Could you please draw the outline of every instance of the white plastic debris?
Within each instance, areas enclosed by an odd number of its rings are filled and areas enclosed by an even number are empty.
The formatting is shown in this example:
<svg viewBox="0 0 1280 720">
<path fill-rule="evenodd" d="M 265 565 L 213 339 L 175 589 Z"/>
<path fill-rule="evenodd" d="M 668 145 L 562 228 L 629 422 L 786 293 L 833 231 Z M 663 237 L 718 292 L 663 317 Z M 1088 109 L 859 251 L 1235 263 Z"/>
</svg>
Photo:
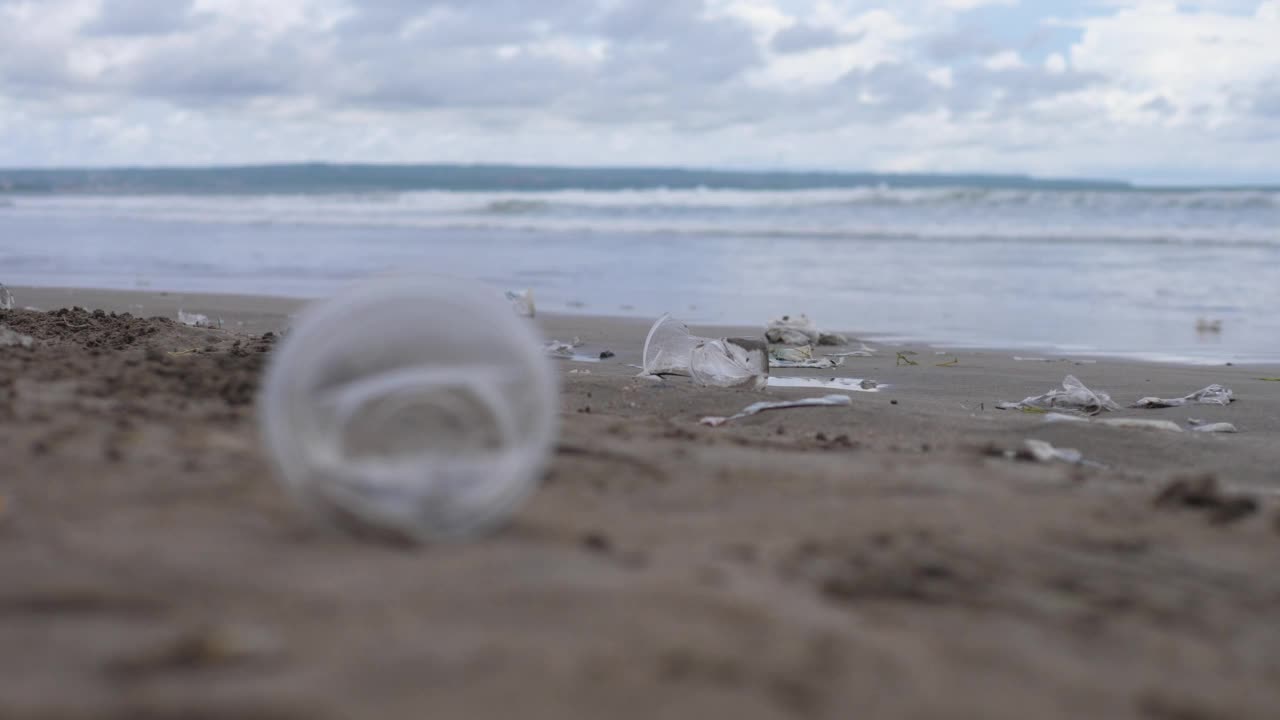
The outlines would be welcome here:
<svg viewBox="0 0 1280 720">
<path fill-rule="evenodd" d="M 0 310 L 13 310 L 15 306 L 15 299 L 11 292 L 2 284 L 0 284 Z"/>
<path fill-rule="evenodd" d="M 738 413 L 729 417 L 708 416 L 701 419 L 701 424 L 713 427 L 717 427 L 732 421 L 751 416 L 765 411 L 796 408 L 844 406 L 851 405 L 852 401 L 848 395 L 829 395 L 823 397 L 802 399 L 793 401 L 759 402 L 748 406 Z"/>
<path fill-rule="evenodd" d="M 1192 428 L 1193 432 L 1210 433 L 1226 433 L 1230 434 L 1239 432 L 1234 424 L 1222 422 L 1218 423 L 1196 425 Z"/>
<path fill-rule="evenodd" d="M 200 328 L 214 328 L 221 327 L 221 321 L 214 321 L 204 314 L 194 313 L 188 313 L 179 308 L 177 316 L 180 323 L 188 326 Z"/>
<path fill-rule="evenodd" d="M 809 345 L 785 347 L 772 348 L 769 352 L 769 359 L 770 367 L 800 369 L 830 369 L 843 365 L 843 358 L 837 357 L 828 357 L 818 358 L 814 356 L 813 347 Z"/>
<path fill-rule="evenodd" d="M 1040 462 L 1062 461 L 1071 464 L 1080 464 L 1083 460 L 1083 454 L 1077 449 L 1057 448 L 1048 442 L 1036 439 L 1025 439 L 1023 446 L 1025 455 L 1030 459 Z"/>
<path fill-rule="evenodd" d="M 819 330 L 815 323 L 805 315 L 801 314 L 797 316 L 787 315 L 771 320 L 767 327 L 765 337 L 770 344 L 794 345 L 845 345 L 848 341 L 844 336 Z"/>
<path fill-rule="evenodd" d="M 826 389 L 832 389 L 850 392 L 879 392 L 881 387 L 876 381 L 854 378 L 828 378 L 824 379 L 769 376 L 767 386 L 771 388 Z"/>
<path fill-rule="evenodd" d="M 1130 407 L 1151 409 L 1158 408 L 1180 407 L 1192 404 L 1215 405 L 1225 406 L 1234 401 L 1233 391 L 1219 384 L 1214 384 L 1181 398 L 1175 398 L 1169 399 L 1153 397 L 1144 397 Z"/>
<path fill-rule="evenodd" d="M 1175 432 L 1183 432 L 1183 429 L 1175 423 L 1165 420 L 1157 420 L 1130 418 L 1114 418 L 1094 421 L 1098 424 L 1113 427 L 1156 430 Z"/>
<path fill-rule="evenodd" d="M 32 347 L 34 342 L 32 337 L 21 334 L 3 325 L 0 325 L 0 347 L 19 347 L 28 348 Z"/>
<path fill-rule="evenodd" d="M 308 306 L 271 356 L 260 403 L 261 434 L 285 484 L 307 504 L 338 525 L 372 529 L 380 535 L 419 541 L 472 536 L 504 521 L 536 487 L 549 461 L 557 433 L 559 406 L 556 374 L 532 325 L 516 316 L 501 296 L 479 285 L 443 277 L 412 275 L 384 277 L 354 286 L 330 300 Z"/>
<path fill-rule="evenodd" d="M 505 294 L 506 299 L 510 302 L 516 314 L 521 317 L 534 318 L 536 314 L 536 310 L 533 293 L 532 289 L 527 289 L 522 292 L 507 291 Z"/>
<path fill-rule="evenodd" d="M 1175 432 L 1183 432 L 1182 428 L 1171 421 L 1134 418 L 1094 419 L 1085 416 L 1060 413 L 1048 413 L 1043 420 L 1046 424 L 1063 423 L 1072 423 L 1095 424 L 1113 427 L 1161 430 Z"/>
<path fill-rule="evenodd" d="M 648 333 L 642 354 L 644 375 L 656 376 L 667 375 L 688 376 L 700 384 L 721 387 L 743 387 L 762 388 L 768 379 L 768 363 L 765 344 L 758 340 L 738 338 L 711 339 L 692 335 L 685 324 L 667 314 L 659 318 Z"/>
<path fill-rule="evenodd" d="M 1049 413 L 1044 416 L 1043 421 L 1048 424 L 1057 423 L 1088 423 L 1090 418 L 1079 415 L 1072 415 L 1056 413 Z"/>
<path fill-rule="evenodd" d="M 1119 410 L 1118 406 L 1107 393 L 1090 389 L 1074 376 L 1068 375 L 1064 380 L 1062 389 L 1053 389 L 1042 395 L 1029 397 L 1017 403 L 1005 402 L 999 403 L 996 407 L 1002 410 L 1032 410 L 1076 412 L 1093 415 L 1106 411 Z"/>
</svg>

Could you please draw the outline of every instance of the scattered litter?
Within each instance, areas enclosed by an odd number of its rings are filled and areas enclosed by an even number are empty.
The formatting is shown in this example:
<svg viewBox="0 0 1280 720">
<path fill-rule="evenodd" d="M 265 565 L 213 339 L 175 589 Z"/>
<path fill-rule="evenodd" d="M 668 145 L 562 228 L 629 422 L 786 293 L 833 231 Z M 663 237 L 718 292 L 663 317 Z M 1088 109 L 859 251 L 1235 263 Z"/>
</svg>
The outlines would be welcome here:
<svg viewBox="0 0 1280 720">
<path fill-rule="evenodd" d="M 1180 426 L 1173 422 L 1165 420 L 1158 420 L 1127 418 L 1115 418 L 1111 419 L 1097 420 L 1098 424 L 1114 427 L 1159 430 L 1174 432 L 1184 432 Z"/>
<path fill-rule="evenodd" d="M 522 292 L 507 291 L 505 294 L 506 299 L 511 303 L 514 311 L 520 316 L 530 318 L 534 318 L 536 314 L 536 310 L 533 293 L 532 289 L 527 289 Z"/>
<path fill-rule="evenodd" d="M 773 388 L 831 389 L 855 392 L 878 392 L 881 387 L 876 381 L 853 378 L 834 378 L 824 379 L 784 377 L 772 376 L 768 378 L 767 386 Z"/>
<path fill-rule="evenodd" d="M 583 344 L 579 337 L 574 337 L 572 341 L 567 342 L 555 340 L 549 340 L 543 343 L 543 353 L 553 358 L 578 362 L 599 362 L 599 357 L 576 352 Z"/>
<path fill-rule="evenodd" d="M 1079 415 L 1072 415 L 1054 412 L 1046 414 L 1043 420 L 1046 423 L 1090 423 L 1089 418 Z"/>
<path fill-rule="evenodd" d="M 1056 448 L 1048 442 L 1036 439 L 1025 439 L 1022 450 L 1013 454 L 1016 459 L 1025 459 L 1045 463 L 1056 461 L 1060 461 L 1072 464 L 1080 464 L 1083 460 L 1083 455 L 1078 449 Z"/>
<path fill-rule="evenodd" d="M 1222 489 L 1217 477 L 1210 474 L 1195 477 L 1179 478 L 1166 485 L 1154 498 L 1153 503 L 1156 507 L 1193 509 L 1207 511 L 1211 523 L 1224 524 L 1236 521 L 1255 513 L 1260 507 L 1256 498 L 1243 494 L 1229 493 Z"/>
<path fill-rule="evenodd" d="M 569 375 L 587 375 L 592 374 L 592 370 L 580 369 L 574 369 L 569 371 Z"/>
<path fill-rule="evenodd" d="M 833 357 L 815 358 L 812 346 L 808 345 L 789 347 L 780 347 L 771 349 L 769 353 L 770 366 L 780 368 L 813 369 L 829 369 L 843 365 L 844 359 L 839 357 Z"/>
<path fill-rule="evenodd" d="M 758 389 L 765 386 L 768 376 L 767 346 L 759 339 L 739 338 L 710 339 L 692 335 L 685 324 L 667 314 L 659 318 L 648 333 L 643 351 L 643 374 L 655 376 L 668 375 L 689 376 L 698 384 L 722 387 L 750 387 Z"/>
<path fill-rule="evenodd" d="M 1218 384 L 1214 384 L 1181 398 L 1164 399 L 1153 397 L 1142 398 L 1130 407 L 1151 409 L 1158 408 L 1179 407 L 1191 404 L 1218 405 L 1224 406 L 1229 405 L 1234 399 L 1232 390 Z"/>
<path fill-rule="evenodd" d="M 903 351 L 897 353 L 895 365 L 898 366 L 904 365 L 911 366 L 916 366 L 920 364 L 909 357 L 918 354 L 913 351 Z"/>
<path fill-rule="evenodd" d="M 767 402 L 760 402 L 750 405 L 735 415 L 728 417 L 720 417 L 712 416 L 701 418 L 700 424 L 717 427 L 731 421 L 751 416 L 764 411 L 795 408 L 846 406 L 851 405 L 852 401 L 848 395 L 829 395 L 823 397 L 811 398 L 789 401 Z"/>
<path fill-rule="evenodd" d="M 1017 403 L 1001 402 L 996 407 L 1002 410 L 1051 411 L 1081 412 L 1090 415 L 1095 415 L 1101 412 L 1118 410 L 1119 406 L 1105 392 L 1089 390 L 1080 380 L 1069 374 L 1064 380 L 1062 389 L 1053 389 L 1040 396 L 1029 397 Z"/>
<path fill-rule="evenodd" d="M 613 351 L 607 350 L 603 350 L 599 355 L 599 359 L 603 360 L 612 358 L 616 355 Z"/>
<path fill-rule="evenodd" d="M 1204 419 L 1194 418 L 1188 418 L 1187 423 L 1190 426 L 1194 427 L 1204 425 L 1205 423 Z"/>
<path fill-rule="evenodd" d="M 32 337 L 18 333 L 3 325 L 0 325 L 0 347 L 19 347 L 28 348 L 32 347 L 34 341 Z"/>
<path fill-rule="evenodd" d="M 1017 361 L 1036 362 L 1043 362 L 1047 363 L 1052 362 L 1060 362 L 1058 360 L 1042 357 L 1028 357 L 1014 356 L 1013 360 Z"/>
<path fill-rule="evenodd" d="M 1280 377 L 1265 377 L 1261 378 L 1257 378 L 1258 380 L 1268 382 L 1280 382 Z"/>
<path fill-rule="evenodd" d="M 192 327 L 213 329 L 216 328 L 221 328 L 223 324 L 221 318 L 216 321 L 212 320 L 206 315 L 197 313 L 188 313 L 180 309 L 177 315 L 179 323 Z"/>
<path fill-rule="evenodd" d="M 952 360 L 936 364 L 937 367 L 955 367 L 959 365 L 960 361 L 958 357 L 953 357 Z"/>
<path fill-rule="evenodd" d="M 831 346 L 844 345 L 849 342 L 843 335 L 820 331 L 812 320 L 803 314 L 798 316 L 785 315 L 769 322 L 765 335 L 767 341 L 772 344 L 793 345 L 812 345 Z"/>
<path fill-rule="evenodd" d="M 1165 420 L 1157 420 L 1133 418 L 1119 418 L 1094 420 L 1085 416 L 1054 412 L 1044 415 L 1044 423 L 1094 423 L 1114 427 L 1162 430 L 1174 432 L 1183 432 L 1182 428 L 1175 423 Z"/>
<path fill-rule="evenodd" d="M 1222 422 L 1221 423 L 1203 424 L 1193 426 L 1193 432 L 1212 433 L 1224 433 L 1233 434 L 1239 432 L 1234 424 Z"/>
<path fill-rule="evenodd" d="M 0 284 L 0 310 L 12 310 L 15 306 L 15 299 L 11 292 L 2 284 Z"/>
</svg>

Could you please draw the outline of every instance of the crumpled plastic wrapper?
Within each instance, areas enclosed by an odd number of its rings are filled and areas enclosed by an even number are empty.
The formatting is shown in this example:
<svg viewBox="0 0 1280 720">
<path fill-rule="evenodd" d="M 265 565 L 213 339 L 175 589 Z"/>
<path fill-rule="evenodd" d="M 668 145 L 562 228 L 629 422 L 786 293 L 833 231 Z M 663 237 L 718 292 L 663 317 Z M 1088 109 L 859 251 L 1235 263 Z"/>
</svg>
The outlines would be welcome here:
<svg viewBox="0 0 1280 720">
<path fill-rule="evenodd" d="M 840 357 L 825 357 L 819 358 L 815 356 L 811 345 L 772 348 L 769 352 L 769 366 L 779 368 L 810 369 L 830 369 L 843 365 L 844 359 Z"/>
<path fill-rule="evenodd" d="M 822 331 L 804 314 L 796 316 L 787 315 L 771 320 L 767 326 L 765 337 L 770 344 L 793 345 L 808 345 L 835 346 L 847 344 L 848 340 L 843 335 Z"/>
<path fill-rule="evenodd" d="M 1001 402 L 996 407 L 1002 410 L 1031 410 L 1082 413 L 1088 415 L 1095 415 L 1105 411 L 1115 411 L 1121 409 L 1106 392 L 1091 390 L 1074 376 L 1068 375 L 1064 380 L 1062 389 L 1053 389 L 1042 395 L 1029 397 L 1019 402 Z"/>
<path fill-rule="evenodd" d="M 1173 398 L 1169 399 L 1153 397 L 1147 397 L 1139 400 L 1129 407 L 1150 409 L 1176 407 L 1180 407 L 1192 404 L 1215 405 L 1226 406 L 1234 401 L 1233 391 L 1219 384 L 1214 384 L 1181 398 Z"/>
<path fill-rule="evenodd" d="M 643 372 L 650 376 L 673 375 L 690 377 L 700 385 L 760 389 L 766 386 L 769 374 L 769 364 L 766 344 L 756 338 L 728 338 L 712 339 L 692 335 L 687 326 L 669 315 L 663 315 L 650 330 L 643 351 Z"/>
</svg>

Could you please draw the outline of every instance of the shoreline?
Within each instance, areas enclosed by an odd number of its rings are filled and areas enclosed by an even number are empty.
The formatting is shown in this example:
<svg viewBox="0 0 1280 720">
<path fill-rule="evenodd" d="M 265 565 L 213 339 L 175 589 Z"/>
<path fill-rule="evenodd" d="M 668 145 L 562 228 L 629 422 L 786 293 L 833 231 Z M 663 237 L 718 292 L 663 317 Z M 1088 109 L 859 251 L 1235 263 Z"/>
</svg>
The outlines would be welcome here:
<svg viewBox="0 0 1280 720">
<path fill-rule="evenodd" d="M 175 291 L 146 288 L 128 289 L 68 287 L 8 286 L 18 299 L 17 307 L 30 306 L 45 310 L 79 304 L 88 308 L 117 312 L 150 313 L 173 318 L 179 309 L 219 317 L 232 324 L 227 329 L 258 333 L 283 330 L 289 317 L 308 303 L 323 297 Z M 1119 352 L 1113 353 L 1066 350 L 1036 344 L 1010 345 L 947 342 L 893 333 L 867 333 L 847 328 L 823 328 L 836 330 L 853 338 L 889 347 L 922 348 L 937 352 L 973 352 L 1014 356 L 1050 356 L 1048 360 L 1127 362 L 1175 367 L 1244 367 L 1265 371 L 1269 368 L 1280 374 L 1280 360 L 1252 362 L 1202 359 L 1162 355 L 1157 352 Z M 553 328 L 577 318 L 591 326 L 600 322 L 651 326 L 657 317 L 590 312 L 589 308 L 539 311 L 540 320 L 554 319 Z M 762 334 L 764 326 L 693 322 L 689 325 L 720 336 L 750 336 Z"/>
</svg>

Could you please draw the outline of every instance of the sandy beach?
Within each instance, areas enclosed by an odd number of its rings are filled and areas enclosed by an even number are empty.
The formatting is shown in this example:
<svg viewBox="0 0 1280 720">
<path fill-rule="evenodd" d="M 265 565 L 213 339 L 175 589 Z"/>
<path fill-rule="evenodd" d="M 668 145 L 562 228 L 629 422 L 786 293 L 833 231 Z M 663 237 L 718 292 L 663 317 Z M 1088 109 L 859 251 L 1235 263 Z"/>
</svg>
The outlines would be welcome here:
<svg viewBox="0 0 1280 720">
<path fill-rule="evenodd" d="M 698 423 L 707 415 L 731 415 L 754 401 L 826 394 L 807 390 L 736 391 L 635 378 L 648 321 L 583 316 L 538 317 L 547 338 L 582 338 L 584 353 L 615 352 L 601 363 L 561 362 L 563 434 L 544 486 L 503 531 L 474 543 L 413 548 L 355 539 L 317 527 L 279 488 L 259 444 L 253 406 L 261 370 L 299 300 L 142 292 L 11 288 L 24 310 L 0 311 L 0 324 L 33 338 L 33 346 L 0 349 L 0 718 L 331 718 L 354 717 L 691 718 L 1272 718 L 1280 704 L 1280 381 L 1280 366 L 1189 366 L 1044 356 L 997 350 L 945 352 L 923 345 L 886 347 L 832 371 L 779 370 L 778 375 L 857 377 L 883 384 L 880 392 L 853 394 L 852 406 L 767 412 L 714 429 Z M 1217 382 L 1235 391 L 1232 405 L 1122 410 L 1108 416 L 1234 424 L 1240 433 L 1225 435 L 1044 422 L 1044 416 L 994 408 L 1058 386 L 1069 373 L 1127 406 L 1143 396 L 1178 397 Z M 1041 463 L 1012 457 L 1030 438 L 1081 451 L 1087 464 Z M 221 319 L 222 330 L 193 329 L 172 321 L 179 309 Z M 693 328 L 706 336 L 760 334 L 763 328 Z"/>
</svg>

